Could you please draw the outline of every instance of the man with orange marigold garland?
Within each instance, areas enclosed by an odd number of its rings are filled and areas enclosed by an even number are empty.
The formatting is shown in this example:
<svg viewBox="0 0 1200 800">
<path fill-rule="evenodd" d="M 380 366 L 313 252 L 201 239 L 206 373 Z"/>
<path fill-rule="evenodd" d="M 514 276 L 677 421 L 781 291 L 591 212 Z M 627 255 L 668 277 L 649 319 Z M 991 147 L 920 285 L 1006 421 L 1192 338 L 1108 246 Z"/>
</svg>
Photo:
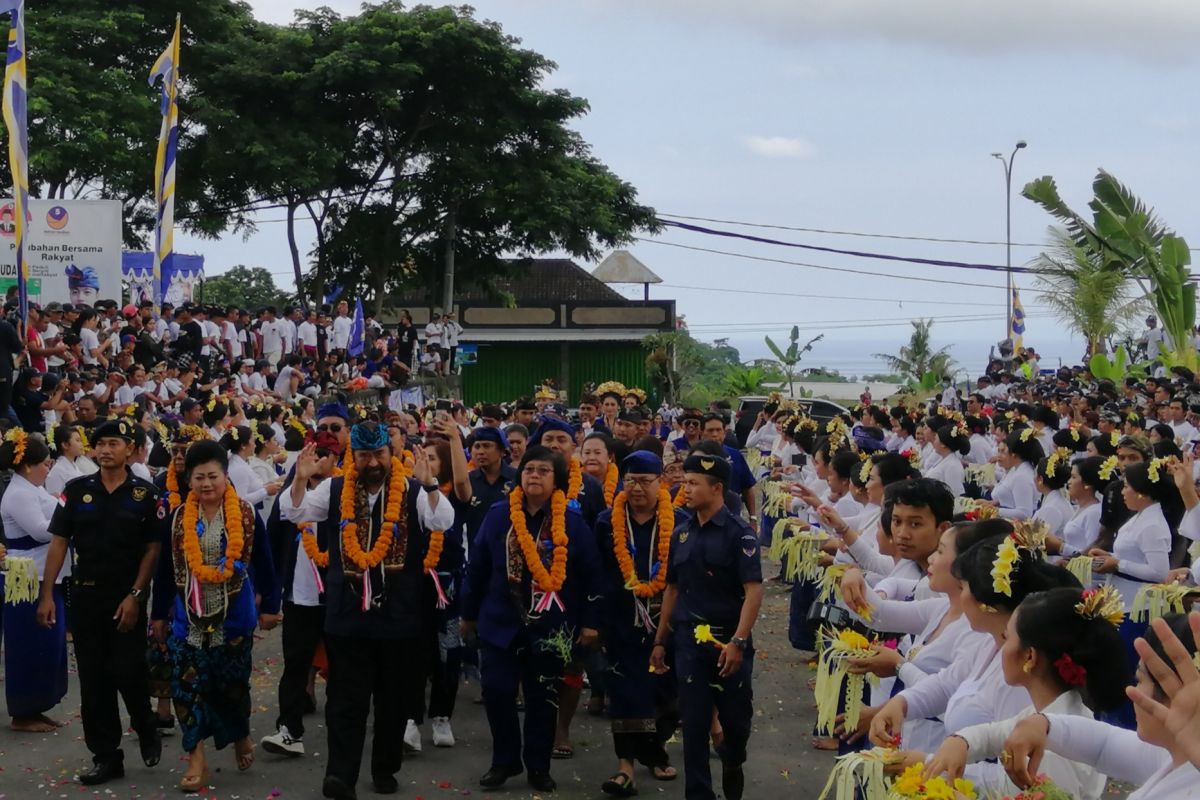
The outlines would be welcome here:
<svg viewBox="0 0 1200 800">
<path fill-rule="evenodd" d="M 673 676 L 650 674 L 646 667 L 653 651 L 667 576 L 667 559 L 672 531 L 689 518 L 685 512 L 675 508 L 663 477 L 663 461 L 653 452 L 638 450 L 623 459 L 624 489 L 615 498 L 613 508 L 600 514 L 596 529 L 606 584 L 605 593 L 608 604 L 604 636 L 610 668 L 605 676 L 614 746 L 619 763 L 617 772 L 602 785 L 603 792 L 619 797 L 635 794 L 634 760 L 650 768 L 655 779 L 666 782 L 677 777 L 664 746 L 679 724 Z"/>
<path fill-rule="evenodd" d="M 294 523 L 316 521 L 329 550 L 325 582 L 325 638 L 329 664 L 326 716 L 328 760 L 322 791 L 327 799 L 354 800 L 366 734 L 366 721 L 374 700 L 375 709 L 371 769 L 376 793 L 391 794 L 399 790 L 396 774 L 402 764 L 404 724 L 410 716 L 403 700 L 412 694 L 411 684 L 425 681 L 422 661 L 410 657 L 418 650 L 432 610 L 425 601 L 423 560 L 430 545 L 430 532 L 449 529 L 455 520 L 452 507 L 441 495 L 423 450 L 416 449 L 412 479 L 405 477 L 397 454 L 392 453 L 387 428 L 373 421 L 356 424 L 350 431 L 352 458 L 347 461 L 344 475 L 308 488 L 309 481 L 320 469 L 315 445 L 307 444 L 298 458 L 292 487 L 280 497 L 280 513 Z"/>
<path fill-rule="evenodd" d="M 484 788 L 496 788 L 525 769 L 531 787 L 545 793 L 557 787 L 549 771 L 556 724 L 559 680 L 566 665 L 578 661 L 577 649 L 595 647 L 603 608 L 603 590 L 595 538 L 580 514 L 567 503 L 568 469 L 561 457 L 542 445 L 527 449 L 518 469 L 519 486 L 514 487 L 507 500 L 492 505 L 471 547 L 461 613 L 463 637 L 479 636 L 483 698 L 493 741 L 491 766 L 479 781 Z M 526 708 L 523 747 L 516 702 L 518 685 L 523 687 Z"/>
<path fill-rule="evenodd" d="M 709 763 L 709 736 L 714 706 L 724 733 L 723 743 L 717 750 L 722 762 L 722 790 L 727 800 L 741 800 L 744 788 L 743 768 L 753 715 L 752 698 L 753 645 L 750 637 L 762 603 L 761 559 L 756 531 L 725 507 L 724 496 L 732 472 L 728 460 L 696 452 L 684 462 L 686 502 L 695 515 L 673 533 L 660 623 L 649 665 L 658 675 L 667 672 L 666 645 L 673 639 L 684 747 L 685 800 L 715 800 Z"/>
</svg>

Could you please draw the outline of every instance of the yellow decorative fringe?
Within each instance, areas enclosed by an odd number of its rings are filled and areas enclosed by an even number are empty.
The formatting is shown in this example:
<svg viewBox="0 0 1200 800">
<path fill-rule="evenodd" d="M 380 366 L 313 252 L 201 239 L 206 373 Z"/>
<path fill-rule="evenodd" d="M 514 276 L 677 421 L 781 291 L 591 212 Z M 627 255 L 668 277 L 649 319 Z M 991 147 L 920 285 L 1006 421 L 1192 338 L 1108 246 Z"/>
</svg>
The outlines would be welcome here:
<svg viewBox="0 0 1200 800">
<path fill-rule="evenodd" d="M 1069 559 L 1064 565 L 1068 571 L 1078 579 L 1081 585 L 1085 588 L 1090 586 L 1093 580 L 1092 565 L 1093 560 L 1091 556 L 1081 555 Z"/>
<path fill-rule="evenodd" d="M 761 452 L 756 448 L 746 448 L 743 452 L 744 457 L 751 472 L 755 473 L 763 466 L 764 460 Z"/>
<path fill-rule="evenodd" d="M 1193 589 L 1179 584 L 1150 584 L 1139 589 L 1129 616 L 1137 622 L 1147 621 L 1164 616 L 1168 613 L 1180 613 L 1184 612 L 1183 599 Z"/>
<path fill-rule="evenodd" d="M 31 558 L 7 556 L 4 563 L 5 580 L 4 601 L 8 605 L 36 602 L 39 595 L 39 578 L 35 561 Z"/>
<path fill-rule="evenodd" d="M 819 633 L 824 645 L 820 653 L 814 693 L 818 711 L 816 727 L 818 734 L 832 735 L 836 722 L 838 698 L 841 686 L 845 683 L 845 728 L 850 731 L 857 728 L 863 704 L 865 688 L 868 681 L 873 685 L 879 683 L 875 675 L 853 675 L 848 673 L 848 660 L 852 658 L 865 658 L 874 655 L 869 639 L 852 630 L 834 631 L 826 628 Z"/>
<path fill-rule="evenodd" d="M 833 603 L 839 591 L 842 578 L 850 565 L 846 563 L 835 563 L 824 569 L 819 582 L 819 593 L 818 598 L 821 603 Z"/>
<path fill-rule="evenodd" d="M 785 578 L 790 581 L 802 579 L 811 582 L 817 581 L 821 576 L 820 556 L 822 544 L 830 538 L 825 533 L 802 532 L 782 541 L 780 545 L 780 561 L 784 568 Z"/>
<path fill-rule="evenodd" d="M 786 515 L 792 499 L 791 495 L 780 481 L 769 481 L 762 485 L 765 499 L 762 510 L 763 514 L 773 517 L 782 517 Z"/>
<path fill-rule="evenodd" d="M 899 755 L 894 749 L 876 748 L 870 750 L 844 755 L 837 759 L 826 784 L 817 800 L 886 800 L 890 781 L 885 775 L 885 766 L 898 761 Z"/>
</svg>

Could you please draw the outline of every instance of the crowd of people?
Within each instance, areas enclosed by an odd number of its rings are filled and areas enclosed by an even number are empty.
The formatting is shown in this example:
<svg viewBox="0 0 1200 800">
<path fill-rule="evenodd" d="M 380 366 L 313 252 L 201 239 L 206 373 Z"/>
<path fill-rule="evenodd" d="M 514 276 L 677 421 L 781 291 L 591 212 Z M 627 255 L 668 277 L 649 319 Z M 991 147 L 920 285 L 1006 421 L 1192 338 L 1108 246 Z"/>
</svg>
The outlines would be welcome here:
<svg viewBox="0 0 1200 800">
<path fill-rule="evenodd" d="M 1195 655 L 1200 619 L 1160 613 L 1181 605 L 1200 574 L 1191 543 L 1200 539 L 1194 448 L 1200 437 L 1200 387 L 1189 373 L 1112 383 L 1071 368 L 1044 375 L 997 362 L 972 386 L 890 404 L 868 401 L 842 415 L 816 420 L 799 403 L 772 396 L 739 442 L 727 404 L 651 410 L 646 392 L 611 381 L 589 386 L 573 412 L 547 387 L 531 398 L 467 408 L 454 400 L 407 407 L 345 401 L 353 389 L 376 389 L 380 401 L 419 367 L 422 341 L 408 314 L 395 331 L 369 324 L 363 358 L 350 357 L 346 303 L 331 314 L 224 309 L 128 307 L 100 301 L 92 308 L 34 307 L 25 339 L 0 320 L 0 367 L 15 362 L 10 403 L 0 415 L 3 541 L 5 694 L 14 732 L 49 733 L 60 727 L 70 648 L 77 661 L 84 742 L 93 759 L 78 780 L 96 786 L 124 776 L 122 701 L 146 767 L 161 759 L 163 736 L 177 733 L 188 763 L 179 788 L 198 793 L 212 784 L 212 751 L 231 746 L 237 770 L 310 752 L 306 718 L 325 700 L 324 797 L 356 798 L 372 709 L 369 777 L 375 793 L 395 793 L 405 753 L 457 744 L 452 721 L 463 680 L 478 679 L 491 740 L 490 763 L 479 765 L 479 785 L 492 790 L 521 774 L 536 791 L 553 791 L 552 761 L 574 757 L 571 723 L 580 705 L 611 719 L 613 774 L 598 788 L 615 797 L 639 793 L 639 779 L 682 782 L 687 800 L 743 797 L 753 710 L 754 628 L 763 601 L 763 551 L 782 562 L 771 580 L 790 585 L 789 643 L 819 662 L 842 631 L 863 637 L 847 672 L 876 677 L 862 702 L 841 690 L 836 724 L 814 733 L 818 749 L 886 748 L 889 773 L 968 777 L 980 793 L 1013 794 L 1045 775 L 1075 798 L 1100 798 L 1109 776 L 1140 785 L 1135 797 L 1181 797 L 1199 785 Z M 250 731 L 255 633 L 279 627 L 283 654 L 274 732 Z M 426 343 L 453 364 L 452 317 Z M 680 732 L 681 771 L 665 745 Z"/>
</svg>

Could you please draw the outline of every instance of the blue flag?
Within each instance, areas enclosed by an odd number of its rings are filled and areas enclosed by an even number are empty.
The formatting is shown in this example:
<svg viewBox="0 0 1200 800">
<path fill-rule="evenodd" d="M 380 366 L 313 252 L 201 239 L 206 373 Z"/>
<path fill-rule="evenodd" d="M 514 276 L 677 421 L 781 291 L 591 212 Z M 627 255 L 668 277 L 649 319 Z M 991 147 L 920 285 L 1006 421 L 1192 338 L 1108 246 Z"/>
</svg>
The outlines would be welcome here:
<svg viewBox="0 0 1200 800">
<path fill-rule="evenodd" d="M 361 297 L 356 302 L 356 306 L 351 329 L 347 351 L 349 356 L 356 357 L 361 355 L 364 350 L 364 339 L 365 325 Z"/>
</svg>

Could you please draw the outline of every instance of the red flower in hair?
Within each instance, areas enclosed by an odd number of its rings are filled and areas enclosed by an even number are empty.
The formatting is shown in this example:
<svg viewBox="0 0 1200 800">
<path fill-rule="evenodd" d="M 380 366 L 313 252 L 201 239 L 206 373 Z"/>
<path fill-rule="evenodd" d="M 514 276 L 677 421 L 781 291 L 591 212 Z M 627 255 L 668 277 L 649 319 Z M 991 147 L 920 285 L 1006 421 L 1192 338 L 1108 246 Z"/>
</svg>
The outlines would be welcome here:
<svg viewBox="0 0 1200 800">
<path fill-rule="evenodd" d="M 1068 686 L 1076 687 L 1085 685 L 1087 672 L 1083 666 L 1076 663 L 1069 654 L 1063 653 L 1054 663 L 1059 675 Z"/>
</svg>

